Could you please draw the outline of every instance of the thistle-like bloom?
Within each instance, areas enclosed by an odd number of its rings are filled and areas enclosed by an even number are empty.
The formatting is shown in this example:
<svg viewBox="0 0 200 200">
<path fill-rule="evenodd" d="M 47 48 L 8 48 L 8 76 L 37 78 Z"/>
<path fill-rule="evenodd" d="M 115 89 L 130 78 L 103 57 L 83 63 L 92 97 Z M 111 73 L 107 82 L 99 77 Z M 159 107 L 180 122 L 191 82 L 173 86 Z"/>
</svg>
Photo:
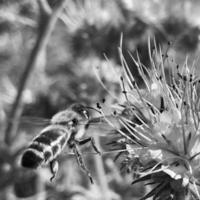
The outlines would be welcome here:
<svg viewBox="0 0 200 200">
<path fill-rule="evenodd" d="M 178 66 L 174 68 L 167 78 L 164 65 L 168 59 L 154 43 L 155 48 L 154 53 L 150 53 L 151 69 L 148 69 L 139 61 L 139 55 L 137 61 L 132 58 L 140 73 L 145 85 L 145 89 L 139 89 L 128 67 L 120 48 L 122 65 L 124 69 L 123 86 L 123 93 L 126 99 L 123 105 L 123 111 L 118 115 L 116 115 L 116 119 L 121 126 L 117 130 L 124 139 L 123 142 L 128 152 L 128 158 L 130 162 L 139 159 L 137 170 L 139 178 L 133 181 L 133 183 L 145 181 L 149 184 L 153 185 L 153 189 L 141 199 L 146 199 L 150 197 L 157 200 L 170 199 L 200 199 L 199 189 L 200 181 L 200 113 L 199 109 L 200 105 L 199 82 L 199 78 L 195 76 L 195 66 L 189 67 L 186 60 L 185 64 L 181 68 Z M 149 41 L 149 50 L 151 48 Z M 112 124 L 108 119 L 108 123 Z"/>
</svg>

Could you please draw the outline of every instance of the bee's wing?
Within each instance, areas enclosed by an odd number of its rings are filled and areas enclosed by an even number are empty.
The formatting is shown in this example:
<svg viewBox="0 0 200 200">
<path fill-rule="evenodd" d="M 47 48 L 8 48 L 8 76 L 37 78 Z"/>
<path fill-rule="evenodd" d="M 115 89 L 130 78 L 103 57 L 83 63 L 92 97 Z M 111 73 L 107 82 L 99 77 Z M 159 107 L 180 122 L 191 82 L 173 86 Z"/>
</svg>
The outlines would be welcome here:
<svg viewBox="0 0 200 200">
<path fill-rule="evenodd" d="M 24 116 L 20 117 L 20 118 L 18 122 L 20 127 L 33 127 L 31 128 L 37 127 L 35 128 L 40 127 L 44 127 L 49 125 L 50 123 L 50 119 L 43 118 L 37 117 Z M 2 121 L 0 123 L 4 123 L 2 124 L 6 125 L 6 123 L 11 121 L 12 123 L 13 119 L 11 118 L 9 119 L 5 119 Z"/>
<path fill-rule="evenodd" d="M 25 116 L 22 116 L 20 119 L 20 123 L 27 124 L 39 125 L 43 125 L 45 126 L 50 124 L 50 119 L 37 117 L 33 117 L 27 116 L 29 117 Z"/>
<path fill-rule="evenodd" d="M 103 136 L 109 137 L 107 136 L 112 135 L 109 133 L 116 132 L 116 130 L 120 128 L 119 121 L 118 123 L 117 117 L 110 115 L 108 116 L 92 118 L 89 121 L 85 122 L 79 122 L 85 124 L 85 129 L 87 136 L 92 136 L 97 135 L 102 137 Z"/>
<path fill-rule="evenodd" d="M 87 120 L 83 120 L 79 121 L 79 124 L 82 125 L 86 126 L 86 129 L 93 129 L 110 130 L 111 128 L 111 127 L 106 120 L 102 117 L 101 117 L 92 118 L 92 119 L 88 121 Z M 26 116 L 22 116 L 19 120 L 20 125 L 24 125 L 39 126 L 46 126 L 50 124 L 51 124 L 51 120 L 46 118 L 38 117 Z M 14 119 L 9 119 L 9 121 L 12 121 Z"/>
<path fill-rule="evenodd" d="M 87 136 L 94 136 L 94 134 L 96 134 L 100 136 L 106 136 L 113 131 L 115 131 L 118 127 L 119 126 L 116 118 L 112 116 L 106 116 L 106 118 L 104 117 L 99 117 L 93 118 L 89 120 L 83 120 L 79 121 L 79 125 L 85 127 L 85 131 Z M 30 129 L 30 128 L 34 129 L 35 128 L 43 128 L 46 126 L 50 125 L 51 123 L 50 119 L 37 117 L 25 116 L 23 116 L 19 119 L 19 123 L 20 127 L 26 128 Z"/>
</svg>

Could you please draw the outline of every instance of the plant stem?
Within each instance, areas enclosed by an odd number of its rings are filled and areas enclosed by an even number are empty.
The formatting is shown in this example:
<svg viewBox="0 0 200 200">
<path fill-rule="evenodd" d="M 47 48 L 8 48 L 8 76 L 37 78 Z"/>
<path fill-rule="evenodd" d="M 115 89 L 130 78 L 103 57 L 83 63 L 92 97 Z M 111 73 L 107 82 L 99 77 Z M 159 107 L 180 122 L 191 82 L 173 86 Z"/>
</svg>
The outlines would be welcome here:
<svg viewBox="0 0 200 200">
<path fill-rule="evenodd" d="M 46 19 L 39 19 L 45 22 L 41 25 L 44 27 L 38 27 L 41 28 L 41 29 L 36 40 L 35 46 L 33 48 L 31 52 L 20 81 L 18 89 L 18 92 L 12 107 L 8 117 L 9 120 L 8 121 L 5 133 L 5 143 L 8 145 L 12 144 L 12 141 L 16 134 L 18 127 L 19 123 L 19 119 L 22 113 L 23 107 L 23 103 L 22 99 L 23 97 L 23 93 L 28 83 L 28 81 L 33 70 L 36 65 L 37 61 L 37 60 L 40 56 L 46 49 L 47 44 L 50 38 L 52 32 L 54 28 L 60 13 L 64 7 L 66 0 L 59 0 L 57 6 L 53 9 L 52 13 L 44 13 L 43 17 L 46 17 Z M 44 5 L 44 0 L 41 0 L 40 5 Z M 45 8 L 44 7 L 42 11 L 42 8 L 41 11 L 45 12 Z"/>
<path fill-rule="evenodd" d="M 110 200 L 109 193 L 109 188 L 108 183 L 106 178 L 106 174 L 104 169 L 102 157 L 100 156 L 94 156 L 95 162 L 95 166 L 97 174 L 97 178 L 99 183 L 99 187 L 102 193 L 102 198 L 105 200 Z M 99 138 L 96 134 L 95 136 L 95 141 L 98 148 L 98 150 L 100 146 L 99 142 Z"/>
</svg>

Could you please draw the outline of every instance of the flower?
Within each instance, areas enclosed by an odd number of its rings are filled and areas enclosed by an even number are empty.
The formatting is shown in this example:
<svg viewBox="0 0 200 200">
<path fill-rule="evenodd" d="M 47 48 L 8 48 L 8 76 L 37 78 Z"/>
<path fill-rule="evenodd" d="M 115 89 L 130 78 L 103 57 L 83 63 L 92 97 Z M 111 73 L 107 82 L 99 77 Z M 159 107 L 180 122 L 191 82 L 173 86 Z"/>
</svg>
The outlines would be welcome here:
<svg viewBox="0 0 200 200">
<path fill-rule="evenodd" d="M 148 184 L 156 185 L 156 187 L 141 199 L 146 199 L 152 196 L 156 199 L 185 199 L 189 196 L 200 199 L 199 189 L 200 181 L 200 131 L 200 116 L 199 107 L 200 103 L 199 84 L 199 78 L 194 76 L 194 68 L 190 68 L 186 62 L 182 69 L 180 74 L 178 67 L 172 71 L 169 79 L 172 81 L 167 81 L 164 65 L 167 57 L 163 57 L 161 52 L 154 43 L 155 49 L 155 53 L 149 55 L 152 67 L 148 69 L 140 63 L 139 57 L 137 61 L 132 58 L 137 67 L 140 74 L 146 86 L 142 89 L 140 89 L 123 57 L 122 50 L 120 55 L 125 73 L 123 81 L 125 100 L 123 107 L 123 111 L 116 115 L 116 119 L 121 126 L 121 129 L 117 129 L 118 133 L 126 140 L 123 140 L 130 160 L 132 159 L 135 163 L 135 158 L 139 158 L 139 171 L 137 166 L 137 172 L 140 177 L 132 182 L 148 181 Z"/>
</svg>

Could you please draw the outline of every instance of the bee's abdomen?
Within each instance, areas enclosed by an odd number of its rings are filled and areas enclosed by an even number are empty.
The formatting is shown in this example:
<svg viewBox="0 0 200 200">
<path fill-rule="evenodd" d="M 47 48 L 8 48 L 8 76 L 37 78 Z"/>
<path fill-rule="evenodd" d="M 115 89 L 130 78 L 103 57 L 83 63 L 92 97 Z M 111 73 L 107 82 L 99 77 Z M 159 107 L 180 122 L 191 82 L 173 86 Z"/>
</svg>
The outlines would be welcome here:
<svg viewBox="0 0 200 200">
<path fill-rule="evenodd" d="M 42 131 L 40 135 L 36 137 L 25 151 L 22 157 L 22 159 L 21 163 L 23 167 L 32 168 L 36 168 L 42 164 L 46 164 L 57 157 L 58 156 L 65 145 L 70 135 L 68 131 L 65 129 L 59 126 L 49 126 Z"/>
<path fill-rule="evenodd" d="M 22 157 L 21 164 L 23 167 L 30 168 L 37 168 L 43 161 L 43 156 L 42 156 L 36 153 L 38 152 L 34 151 L 33 151 L 29 149 L 27 149 L 24 153 Z"/>
</svg>

